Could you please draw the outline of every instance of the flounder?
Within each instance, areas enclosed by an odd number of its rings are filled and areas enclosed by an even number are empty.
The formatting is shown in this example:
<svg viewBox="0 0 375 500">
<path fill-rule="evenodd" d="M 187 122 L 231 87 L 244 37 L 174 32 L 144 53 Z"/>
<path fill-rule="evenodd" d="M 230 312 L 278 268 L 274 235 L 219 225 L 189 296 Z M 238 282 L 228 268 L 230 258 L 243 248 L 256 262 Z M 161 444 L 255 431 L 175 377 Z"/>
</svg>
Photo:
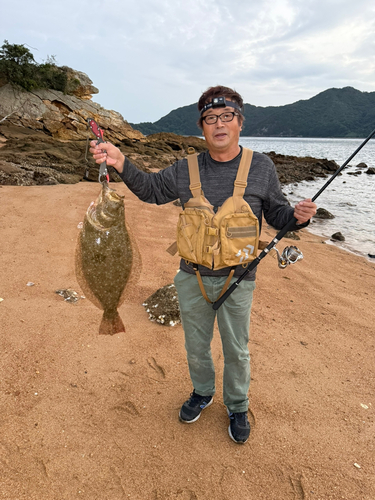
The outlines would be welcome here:
<svg viewBox="0 0 375 500">
<path fill-rule="evenodd" d="M 126 330 L 117 310 L 123 300 L 125 287 L 128 281 L 132 267 L 133 255 L 130 238 L 125 223 L 124 196 L 119 195 L 116 191 L 111 189 L 105 181 L 102 185 L 102 190 L 96 201 L 91 203 L 86 213 L 81 231 L 79 233 L 76 252 L 76 274 L 78 282 L 87 298 L 95 305 L 104 311 L 99 330 L 100 334 L 115 334 Z"/>
</svg>

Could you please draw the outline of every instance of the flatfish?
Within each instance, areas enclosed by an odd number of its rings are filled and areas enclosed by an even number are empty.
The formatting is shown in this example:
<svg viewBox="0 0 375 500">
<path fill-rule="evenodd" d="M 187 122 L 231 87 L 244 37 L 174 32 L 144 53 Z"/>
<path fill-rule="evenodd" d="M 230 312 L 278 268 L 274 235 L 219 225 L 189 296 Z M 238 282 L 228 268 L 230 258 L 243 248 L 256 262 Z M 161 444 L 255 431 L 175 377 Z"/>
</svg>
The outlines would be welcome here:
<svg viewBox="0 0 375 500">
<path fill-rule="evenodd" d="M 96 201 L 91 203 L 87 211 L 83 222 L 83 226 L 78 236 L 76 255 L 76 274 L 78 282 L 87 298 L 95 305 L 104 311 L 98 333 L 111 335 L 121 332 L 125 332 L 125 328 L 117 310 L 123 299 L 125 287 L 128 281 L 132 267 L 133 255 L 130 238 L 125 224 L 124 199 L 104 181 L 101 192 Z"/>
</svg>

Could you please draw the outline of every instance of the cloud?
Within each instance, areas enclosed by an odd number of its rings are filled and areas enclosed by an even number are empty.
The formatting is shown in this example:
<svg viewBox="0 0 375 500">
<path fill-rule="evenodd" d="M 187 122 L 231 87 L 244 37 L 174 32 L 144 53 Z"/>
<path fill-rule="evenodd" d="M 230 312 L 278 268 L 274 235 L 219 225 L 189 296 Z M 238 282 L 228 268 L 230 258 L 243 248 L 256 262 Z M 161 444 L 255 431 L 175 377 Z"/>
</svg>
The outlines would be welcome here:
<svg viewBox="0 0 375 500">
<path fill-rule="evenodd" d="M 245 101 L 258 105 L 281 105 L 312 96 L 329 87 L 353 86 L 361 90 L 374 91 L 375 62 L 373 63 L 375 23 L 373 0 L 260 0 L 256 3 L 245 0 L 192 0 L 188 3 L 178 0 L 139 0 L 73 1 L 39 0 L 37 8 L 25 0 L 15 0 L 2 6 L 2 18 L 14 20 L 2 33 L 12 43 L 26 43 L 38 50 L 32 50 L 37 61 L 41 62 L 48 55 L 56 55 L 58 63 L 86 72 L 101 91 L 94 99 L 105 107 L 118 110 L 129 122 L 154 121 L 175 108 L 197 101 L 201 92 L 211 85 L 220 84 L 233 86 L 243 94 Z"/>
</svg>

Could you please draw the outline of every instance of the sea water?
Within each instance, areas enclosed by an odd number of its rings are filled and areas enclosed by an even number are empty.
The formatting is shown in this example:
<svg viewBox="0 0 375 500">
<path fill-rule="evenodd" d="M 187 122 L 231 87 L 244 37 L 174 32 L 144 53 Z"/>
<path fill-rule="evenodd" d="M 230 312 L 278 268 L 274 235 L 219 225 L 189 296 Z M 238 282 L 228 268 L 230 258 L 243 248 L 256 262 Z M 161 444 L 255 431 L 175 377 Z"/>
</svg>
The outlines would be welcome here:
<svg viewBox="0 0 375 500">
<path fill-rule="evenodd" d="M 327 238 L 327 242 L 368 258 L 368 254 L 375 255 L 375 175 L 365 174 L 367 168 L 360 170 L 362 175 L 354 176 L 347 173 L 357 171 L 356 166 L 363 161 L 368 167 L 375 167 L 375 139 L 371 139 L 358 153 L 344 170 L 332 182 L 316 200 L 318 207 L 324 208 L 333 214 L 336 218 L 326 220 L 314 219 L 310 224 L 308 230 L 315 234 Z M 329 139 L 307 138 L 264 138 L 240 137 L 240 144 L 256 151 L 266 153 L 273 151 L 280 154 L 303 157 L 308 156 L 333 160 L 340 166 L 347 160 L 362 143 L 364 139 Z M 311 181 L 306 181 L 296 184 L 282 185 L 283 190 L 292 206 L 303 198 L 312 198 L 329 179 L 328 177 Z M 345 242 L 333 242 L 330 238 L 335 232 L 341 232 L 345 238 Z M 375 263 L 375 258 L 369 260 Z"/>
</svg>

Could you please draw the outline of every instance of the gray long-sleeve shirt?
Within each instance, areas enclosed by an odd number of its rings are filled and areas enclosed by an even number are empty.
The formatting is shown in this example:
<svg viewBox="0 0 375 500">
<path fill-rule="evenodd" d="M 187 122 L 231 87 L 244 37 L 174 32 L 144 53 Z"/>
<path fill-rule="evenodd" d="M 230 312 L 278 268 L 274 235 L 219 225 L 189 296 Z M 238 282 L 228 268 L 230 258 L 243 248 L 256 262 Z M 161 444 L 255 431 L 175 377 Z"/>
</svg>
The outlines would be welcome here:
<svg viewBox="0 0 375 500">
<path fill-rule="evenodd" d="M 268 224 L 277 229 L 281 229 L 292 218 L 294 210 L 289 204 L 282 192 L 274 164 L 270 158 L 264 154 L 254 152 L 244 197 L 259 221 L 260 229 L 263 214 Z M 121 177 L 130 190 L 141 200 L 148 203 L 163 204 L 179 199 L 183 206 L 192 196 L 189 186 L 190 181 L 187 160 L 180 160 L 165 169 L 155 173 L 148 174 L 139 170 L 126 157 Z M 233 194 L 234 183 L 242 154 L 242 147 L 240 154 L 232 160 L 225 162 L 219 162 L 212 159 L 208 151 L 201 153 L 198 158 L 200 178 L 204 195 L 213 206 L 215 211 Z M 230 268 L 226 268 L 215 271 L 203 266 L 199 266 L 200 275 L 224 276 L 229 274 Z M 187 265 L 181 258 L 180 268 L 189 273 L 195 273 L 191 265 Z M 245 279 L 254 281 L 256 269 L 248 273 Z M 240 275 L 245 271 L 241 266 L 236 266 L 235 277 Z M 307 223 L 293 228 L 298 229 L 307 225 Z"/>
</svg>

